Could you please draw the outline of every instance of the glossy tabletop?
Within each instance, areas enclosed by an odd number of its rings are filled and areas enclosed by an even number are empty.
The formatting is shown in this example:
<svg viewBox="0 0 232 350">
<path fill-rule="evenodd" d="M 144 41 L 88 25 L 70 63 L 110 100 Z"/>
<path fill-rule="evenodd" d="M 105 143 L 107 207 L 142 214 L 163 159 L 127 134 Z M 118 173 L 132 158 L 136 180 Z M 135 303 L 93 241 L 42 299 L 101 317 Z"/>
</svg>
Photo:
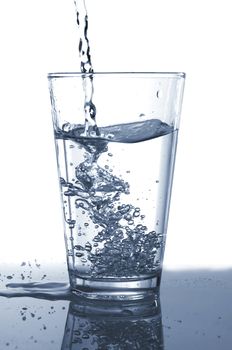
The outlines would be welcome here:
<svg viewBox="0 0 232 350">
<path fill-rule="evenodd" d="M 204 270 L 168 271 L 164 270 L 163 274 L 160 300 L 161 308 L 147 307 L 140 313 L 140 306 L 123 308 L 119 306 L 112 308 L 112 315 L 109 307 L 100 312 L 80 305 L 74 301 L 70 302 L 64 298 L 54 300 L 41 296 L 43 298 L 21 297 L 0 297 L 0 349 L 45 350 L 130 350 L 136 349 L 147 350 L 232 350 L 232 270 L 209 271 Z M 122 312 L 117 312 L 117 308 Z"/>
</svg>

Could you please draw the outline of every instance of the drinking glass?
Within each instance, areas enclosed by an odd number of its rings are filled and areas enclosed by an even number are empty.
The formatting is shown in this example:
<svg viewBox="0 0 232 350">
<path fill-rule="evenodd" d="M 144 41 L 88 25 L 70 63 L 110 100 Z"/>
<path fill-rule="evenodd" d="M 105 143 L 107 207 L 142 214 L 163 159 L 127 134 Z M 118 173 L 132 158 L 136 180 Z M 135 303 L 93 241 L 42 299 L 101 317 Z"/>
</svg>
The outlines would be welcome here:
<svg viewBox="0 0 232 350">
<path fill-rule="evenodd" d="M 168 218 L 171 191 L 181 108 L 185 77 L 185 73 L 50 73 L 48 76 L 51 100 L 58 170 L 63 214 L 64 230 L 70 285 L 73 292 L 86 298 L 108 300 L 132 300 L 153 298 L 159 294 Z"/>
</svg>

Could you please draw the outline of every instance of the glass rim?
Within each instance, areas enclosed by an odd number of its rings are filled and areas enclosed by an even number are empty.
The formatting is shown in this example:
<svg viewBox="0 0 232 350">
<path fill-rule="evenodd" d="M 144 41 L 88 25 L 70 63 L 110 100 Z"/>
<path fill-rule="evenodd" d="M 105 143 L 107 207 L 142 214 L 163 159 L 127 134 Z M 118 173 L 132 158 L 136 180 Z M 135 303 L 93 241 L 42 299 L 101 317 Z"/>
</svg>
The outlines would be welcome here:
<svg viewBox="0 0 232 350">
<path fill-rule="evenodd" d="M 55 78 L 68 78 L 79 77 L 83 78 L 83 76 L 87 76 L 85 77 L 92 76 L 90 77 L 99 76 L 108 76 L 112 75 L 112 76 L 133 77 L 137 77 L 164 78 L 181 78 L 185 79 L 186 75 L 184 72 L 135 72 L 131 72 L 127 71 L 129 72 L 94 72 L 90 73 L 74 72 L 52 72 L 48 73 L 47 77 L 49 80 Z"/>
</svg>

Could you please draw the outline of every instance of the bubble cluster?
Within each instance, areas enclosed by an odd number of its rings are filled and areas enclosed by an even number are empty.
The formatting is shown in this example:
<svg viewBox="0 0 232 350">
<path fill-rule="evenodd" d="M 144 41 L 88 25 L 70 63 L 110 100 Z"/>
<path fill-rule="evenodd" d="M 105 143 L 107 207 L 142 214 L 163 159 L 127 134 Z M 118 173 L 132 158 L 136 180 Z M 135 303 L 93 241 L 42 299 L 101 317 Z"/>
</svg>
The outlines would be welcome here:
<svg viewBox="0 0 232 350">
<path fill-rule="evenodd" d="M 72 206 L 66 212 L 65 222 L 67 235 L 71 230 L 69 240 L 79 243 L 73 244 L 69 255 L 75 259 L 75 267 L 78 271 L 78 266 L 85 266 L 89 276 L 94 278 L 115 277 L 135 277 L 154 273 L 159 267 L 160 263 L 159 259 L 162 246 L 163 237 L 154 230 L 149 230 L 145 223 L 145 216 L 138 205 L 123 203 L 122 196 L 130 195 L 130 185 L 120 177 L 113 174 L 109 166 L 98 161 L 104 153 L 108 163 L 113 155 L 108 149 L 108 141 L 95 138 L 78 138 L 75 142 L 78 146 L 78 150 L 84 159 L 80 162 L 72 162 L 75 173 L 73 181 L 67 181 L 64 177 L 60 178 L 64 207 Z"/>
</svg>

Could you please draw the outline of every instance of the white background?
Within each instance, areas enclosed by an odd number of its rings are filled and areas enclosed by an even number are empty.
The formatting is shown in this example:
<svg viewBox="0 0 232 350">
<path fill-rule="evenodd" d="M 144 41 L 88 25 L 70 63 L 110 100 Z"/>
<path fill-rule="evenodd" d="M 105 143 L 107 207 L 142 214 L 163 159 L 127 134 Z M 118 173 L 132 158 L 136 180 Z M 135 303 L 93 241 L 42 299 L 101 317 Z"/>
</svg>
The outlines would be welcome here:
<svg viewBox="0 0 232 350">
<path fill-rule="evenodd" d="M 142 0 L 87 0 L 89 15 L 89 34 L 92 51 L 92 59 L 95 71 L 185 71 L 187 75 L 173 189 L 165 263 L 168 268 L 192 267 L 215 268 L 232 266 L 231 182 L 232 176 L 231 166 L 232 70 L 231 38 L 232 28 L 230 1 Z M 6 0 L 0 2 L 0 140 L 0 184 L 0 258 L 0 262 L 34 259 L 57 262 L 65 259 L 61 216 L 48 91 L 46 77 L 47 71 L 78 71 L 78 35 L 75 20 L 75 8 L 72 0 Z"/>
</svg>

